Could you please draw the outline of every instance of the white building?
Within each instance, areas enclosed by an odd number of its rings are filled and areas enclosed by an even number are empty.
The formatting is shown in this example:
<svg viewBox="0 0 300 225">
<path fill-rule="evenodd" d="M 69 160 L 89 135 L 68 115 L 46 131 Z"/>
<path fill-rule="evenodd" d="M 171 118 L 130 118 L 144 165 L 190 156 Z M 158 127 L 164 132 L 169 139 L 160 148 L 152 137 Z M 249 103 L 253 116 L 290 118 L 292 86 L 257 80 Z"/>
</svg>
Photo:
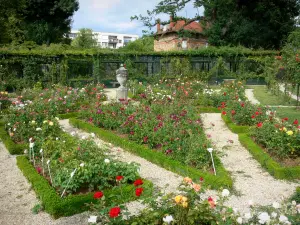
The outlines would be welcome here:
<svg viewBox="0 0 300 225">
<path fill-rule="evenodd" d="M 137 40 L 139 37 L 138 35 L 128 34 L 111 33 L 105 32 L 93 32 L 94 37 L 97 41 L 97 45 L 103 48 L 119 48 L 127 45 L 129 42 Z M 72 30 L 69 36 L 72 39 L 76 38 L 79 31 L 77 30 Z"/>
</svg>

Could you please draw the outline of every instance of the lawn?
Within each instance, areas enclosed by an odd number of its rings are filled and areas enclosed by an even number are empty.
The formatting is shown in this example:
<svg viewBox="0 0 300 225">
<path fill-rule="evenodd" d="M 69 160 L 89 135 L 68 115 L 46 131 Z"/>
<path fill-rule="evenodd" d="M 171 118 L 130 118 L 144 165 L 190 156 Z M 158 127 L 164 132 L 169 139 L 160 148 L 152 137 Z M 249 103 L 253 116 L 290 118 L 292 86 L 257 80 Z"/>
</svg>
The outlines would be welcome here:
<svg viewBox="0 0 300 225">
<path fill-rule="evenodd" d="M 300 122 L 300 109 L 292 108 L 276 108 L 277 116 L 280 118 L 284 118 L 286 117 L 290 119 L 288 120 L 292 122 L 296 119 L 298 119 Z"/>
<path fill-rule="evenodd" d="M 255 97 L 261 104 L 266 105 L 277 105 L 275 106 L 279 105 L 290 106 L 295 105 L 297 104 L 295 100 L 287 99 L 289 98 L 285 97 L 283 93 L 279 91 L 279 93 L 274 93 L 267 90 L 266 86 L 247 86 L 250 88 L 254 89 L 254 95 Z"/>
</svg>

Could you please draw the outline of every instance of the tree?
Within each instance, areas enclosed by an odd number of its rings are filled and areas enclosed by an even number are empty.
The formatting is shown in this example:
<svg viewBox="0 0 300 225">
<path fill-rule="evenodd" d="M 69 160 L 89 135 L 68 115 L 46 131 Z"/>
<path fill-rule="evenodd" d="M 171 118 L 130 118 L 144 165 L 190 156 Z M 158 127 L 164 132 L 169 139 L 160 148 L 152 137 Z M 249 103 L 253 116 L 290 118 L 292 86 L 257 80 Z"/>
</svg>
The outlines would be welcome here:
<svg viewBox="0 0 300 225">
<path fill-rule="evenodd" d="M 295 27 L 296 18 L 300 13 L 300 4 L 299 0 L 163 0 L 151 11 L 147 10 L 147 16 L 134 16 L 130 19 L 137 19 L 142 21 L 145 26 L 152 27 L 156 24 L 156 16 L 161 13 L 165 13 L 173 16 L 174 21 L 182 18 L 177 17 L 177 13 L 181 10 L 185 8 L 188 3 L 193 3 L 195 8 L 204 7 L 204 16 L 200 16 L 197 12 L 193 18 L 184 18 L 187 23 L 197 20 L 201 21 L 206 29 L 205 33 L 208 37 L 209 43 L 216 46 L 225 45 L 236 45 L 240 44 L 249 47 L 260 48 L 258 47 L 271 48 L 277 48 L 283 44 L 282 42 Z M 167 24 L 171 21 L 162 21 L 161 24 Z"/>
<path fill-rule="evenodd" d="M 76 38 L 72 41 L 71 45 L 75 47 L 82 48 L 92 48 L 97 46 L 97 39 L 94 37 L 93 32 L 91 29 L 85 28 L 83 28 L 79 30 L 79 33 L 78 33 Z"/>
<path fill-rule="evenodd" d="M 143 36 L 143 37 L 132 42 L 129 42 L 127 45 L 120 49 L 122 51 L 131 51 L 146 52 L 150 52 L 154 50 L 154 38 L 150 36 Z"/>
<path fill-rule="evenodd" d="M 33 41 L 39 44 L 61 43 L 70 31 L 71 21 L 74 12 L 78 10 L 79 6 L 78 0 L 0 0 L 0 27 L 1 31 L 0 38 L 0 43 L 5 43 L 29 41 Z"/>
</svg>

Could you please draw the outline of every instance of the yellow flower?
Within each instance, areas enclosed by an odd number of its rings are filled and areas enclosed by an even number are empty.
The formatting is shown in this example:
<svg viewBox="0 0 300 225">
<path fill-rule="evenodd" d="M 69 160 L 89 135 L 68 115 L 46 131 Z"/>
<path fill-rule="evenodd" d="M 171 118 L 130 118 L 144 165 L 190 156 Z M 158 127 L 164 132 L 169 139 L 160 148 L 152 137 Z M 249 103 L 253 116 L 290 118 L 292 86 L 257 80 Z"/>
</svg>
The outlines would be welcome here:
<svg viewBox="0 0 300 225">
<path fill-rule="evenodd" d="M 31 123 L 34 124 L 37 122 L 33 120 L 32 119 Z"/>
<path fill-rule="evenodd" d="M 180 203 L 182 199 L 183 196 L 179 195 L 175 197 L 175 201 L 176 203 Z"/>
<path fill-rule="evenodd" d="M 286 133 L 287 129 L 288 128 L 283 127 L 283 131 L 285 131 Z"/>
<path fill-rule="evenodd" d="M 293 131 L 290 130 L 286 132 L 289 136 L 293 135 Z"/>
<path fill-rule="evenodd" d="M 45 120 L 44 119 L 43 124 L 45 124 L 49 121 Z"/>
<path fill-rule="evenodd" d="M 188 207 L 188 203 L 187 202 L 183 202 L 182 205 L 184 208 Z"/>
<path fill-rule="evenodd" d="M 181 201 L 183 202 L 187 202 L 188 198 L 187 200 L 187 197 L 182 197 Z"/>
<path fill-rule="evenodd" d="M 52 121 L 50 121 L 49 124 L 51 126 L 53 126 L 54 125 Z"/>
</svg>

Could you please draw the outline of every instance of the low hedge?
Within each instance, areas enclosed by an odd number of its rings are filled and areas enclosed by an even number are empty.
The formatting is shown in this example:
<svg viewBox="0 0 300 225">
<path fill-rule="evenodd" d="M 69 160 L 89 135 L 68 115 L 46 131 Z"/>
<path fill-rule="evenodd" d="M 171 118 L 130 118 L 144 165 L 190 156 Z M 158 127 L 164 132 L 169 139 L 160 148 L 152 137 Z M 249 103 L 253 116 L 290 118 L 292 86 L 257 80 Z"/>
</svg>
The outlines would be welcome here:
<svg viewBox="0 0 300 225">
<path fill-rule="evenodd" d="M 239 134 L 239 140 L 241 143 L 253 156 L 271 175 L 278 179 L 285 179 L 287 180 L 300 179 L 300 166 L 290 167 L 286 167 L 282 166 L 271 158 L 260 146 L 255 143 L 249 135 L 250 134 L 244 133 L 246 134 Z"/>
<path fill-rule="evenodd" d="M 60 119 L 68 119 L 73 117 L 77 117 L 78 116 L 78 112 L 72 112 L 64 114 L 59 114 L 58 117 Z"/>
<path fill-rule="evenodd" d="M 232 121 L 229 117 L 225 115 L 221 115 L 221 116 L 223 120 L 231 131 L 237 134 L 242 133 L 248 133 L 250 129 L 250 126 L 243 126 L 237 125 L 234 123 Z"/>
<path fill-rule="evenodd" d="M 45 211 L 52 215 L 55 219 L 64 216 L 70 216 L 88 210 L 86 203 L 97 202 L 93 197 L 93 193 L 74 195 L 70 195 L 62 199 L 51 186 L 45 178 L 37 173 L 35 169 L 29 161 L 26 156 L 17 156 L 17 164 L 20 169 L 31 184 L 34 190 L 41 202 L 44 207 Z M 106 198 L 106 200 L 116 205 L 138 199 L 137 198 L 134 193 L 134 186 L 129 184 L 125 184 L 122 188 L 122 194 L 123 198 Z M 144 180 L 143 189 L 144 187 L 143 197 L 148 197 L 152 195 L 153 188 L 153 184 L 151 182 Z M 121 196 L 121 191 L 119 187 L 115 189 L 111 189 L 105 190 L 103 192 L 105 196 Z"/>
<path fill-rule="evenodd" d="M 9 135 L 5 129 L 5 125 L 1 120 L 0 125 L 0 138 L 4 144 L 6 148 L 10 153 L 10 154 L 14 155 L 23 154 L 25 149 L 28 148 L 28 145 L 24 144 L 17 144 L 12 141 Z"/>
<path fill-rule="evenodd" d="M 286 167 L 282 166 L 271 158 L 261 147 L 254 142 L 250 136 L 249 132 L 250 130 L 250 126 L 239 126 L 233 123 L 229 117 L 225 115 L 222 115 L 222 118 L 231 131 L 238 134 L 240 143 L 246 148 L 261 165 L 263 167 L 274 177 L 278 179 L 284 179 L 288 180 L 299 179 L 300 177 L 300 166 L 292 167 Z"/>
<path fill-rule="evenodd" d="M 127 139 L 122 138 L 117 135 L 111 131 L 105 130 L 75 118 L 71 118 L 70 121 L 71 124 L 76 127 L 84 130 L 88 132 L 92 132 L 96 134 L 103 140 L 112 143 L 149 161 L 166 169 L 174 172 L 183 176 L 188 176 L 197 181 L 201 177 L 205 178 L 205 183 L 210 185 L 212 188 L 216 189 L 222 187 L 231 188 L 233 183 L 233 182 L 229 174 L 225 169 L 217 157 L 215 157 L 216 165 L 217 176 L 206 172 L 201 171 L 195 168 L 190 167 L 184 164 L 177 161 L 171 159 L 162 153 L 160 152 L 153 151 L 147 147 L 136 143 Z"/>
<path fill-rule="evenodd" d="M 200 107 L 202 106 L 198 107 L 198 111 L 201 113 L 220 113 L 220 110 L 218 108 L 212 107 Z"/>
</svg>

